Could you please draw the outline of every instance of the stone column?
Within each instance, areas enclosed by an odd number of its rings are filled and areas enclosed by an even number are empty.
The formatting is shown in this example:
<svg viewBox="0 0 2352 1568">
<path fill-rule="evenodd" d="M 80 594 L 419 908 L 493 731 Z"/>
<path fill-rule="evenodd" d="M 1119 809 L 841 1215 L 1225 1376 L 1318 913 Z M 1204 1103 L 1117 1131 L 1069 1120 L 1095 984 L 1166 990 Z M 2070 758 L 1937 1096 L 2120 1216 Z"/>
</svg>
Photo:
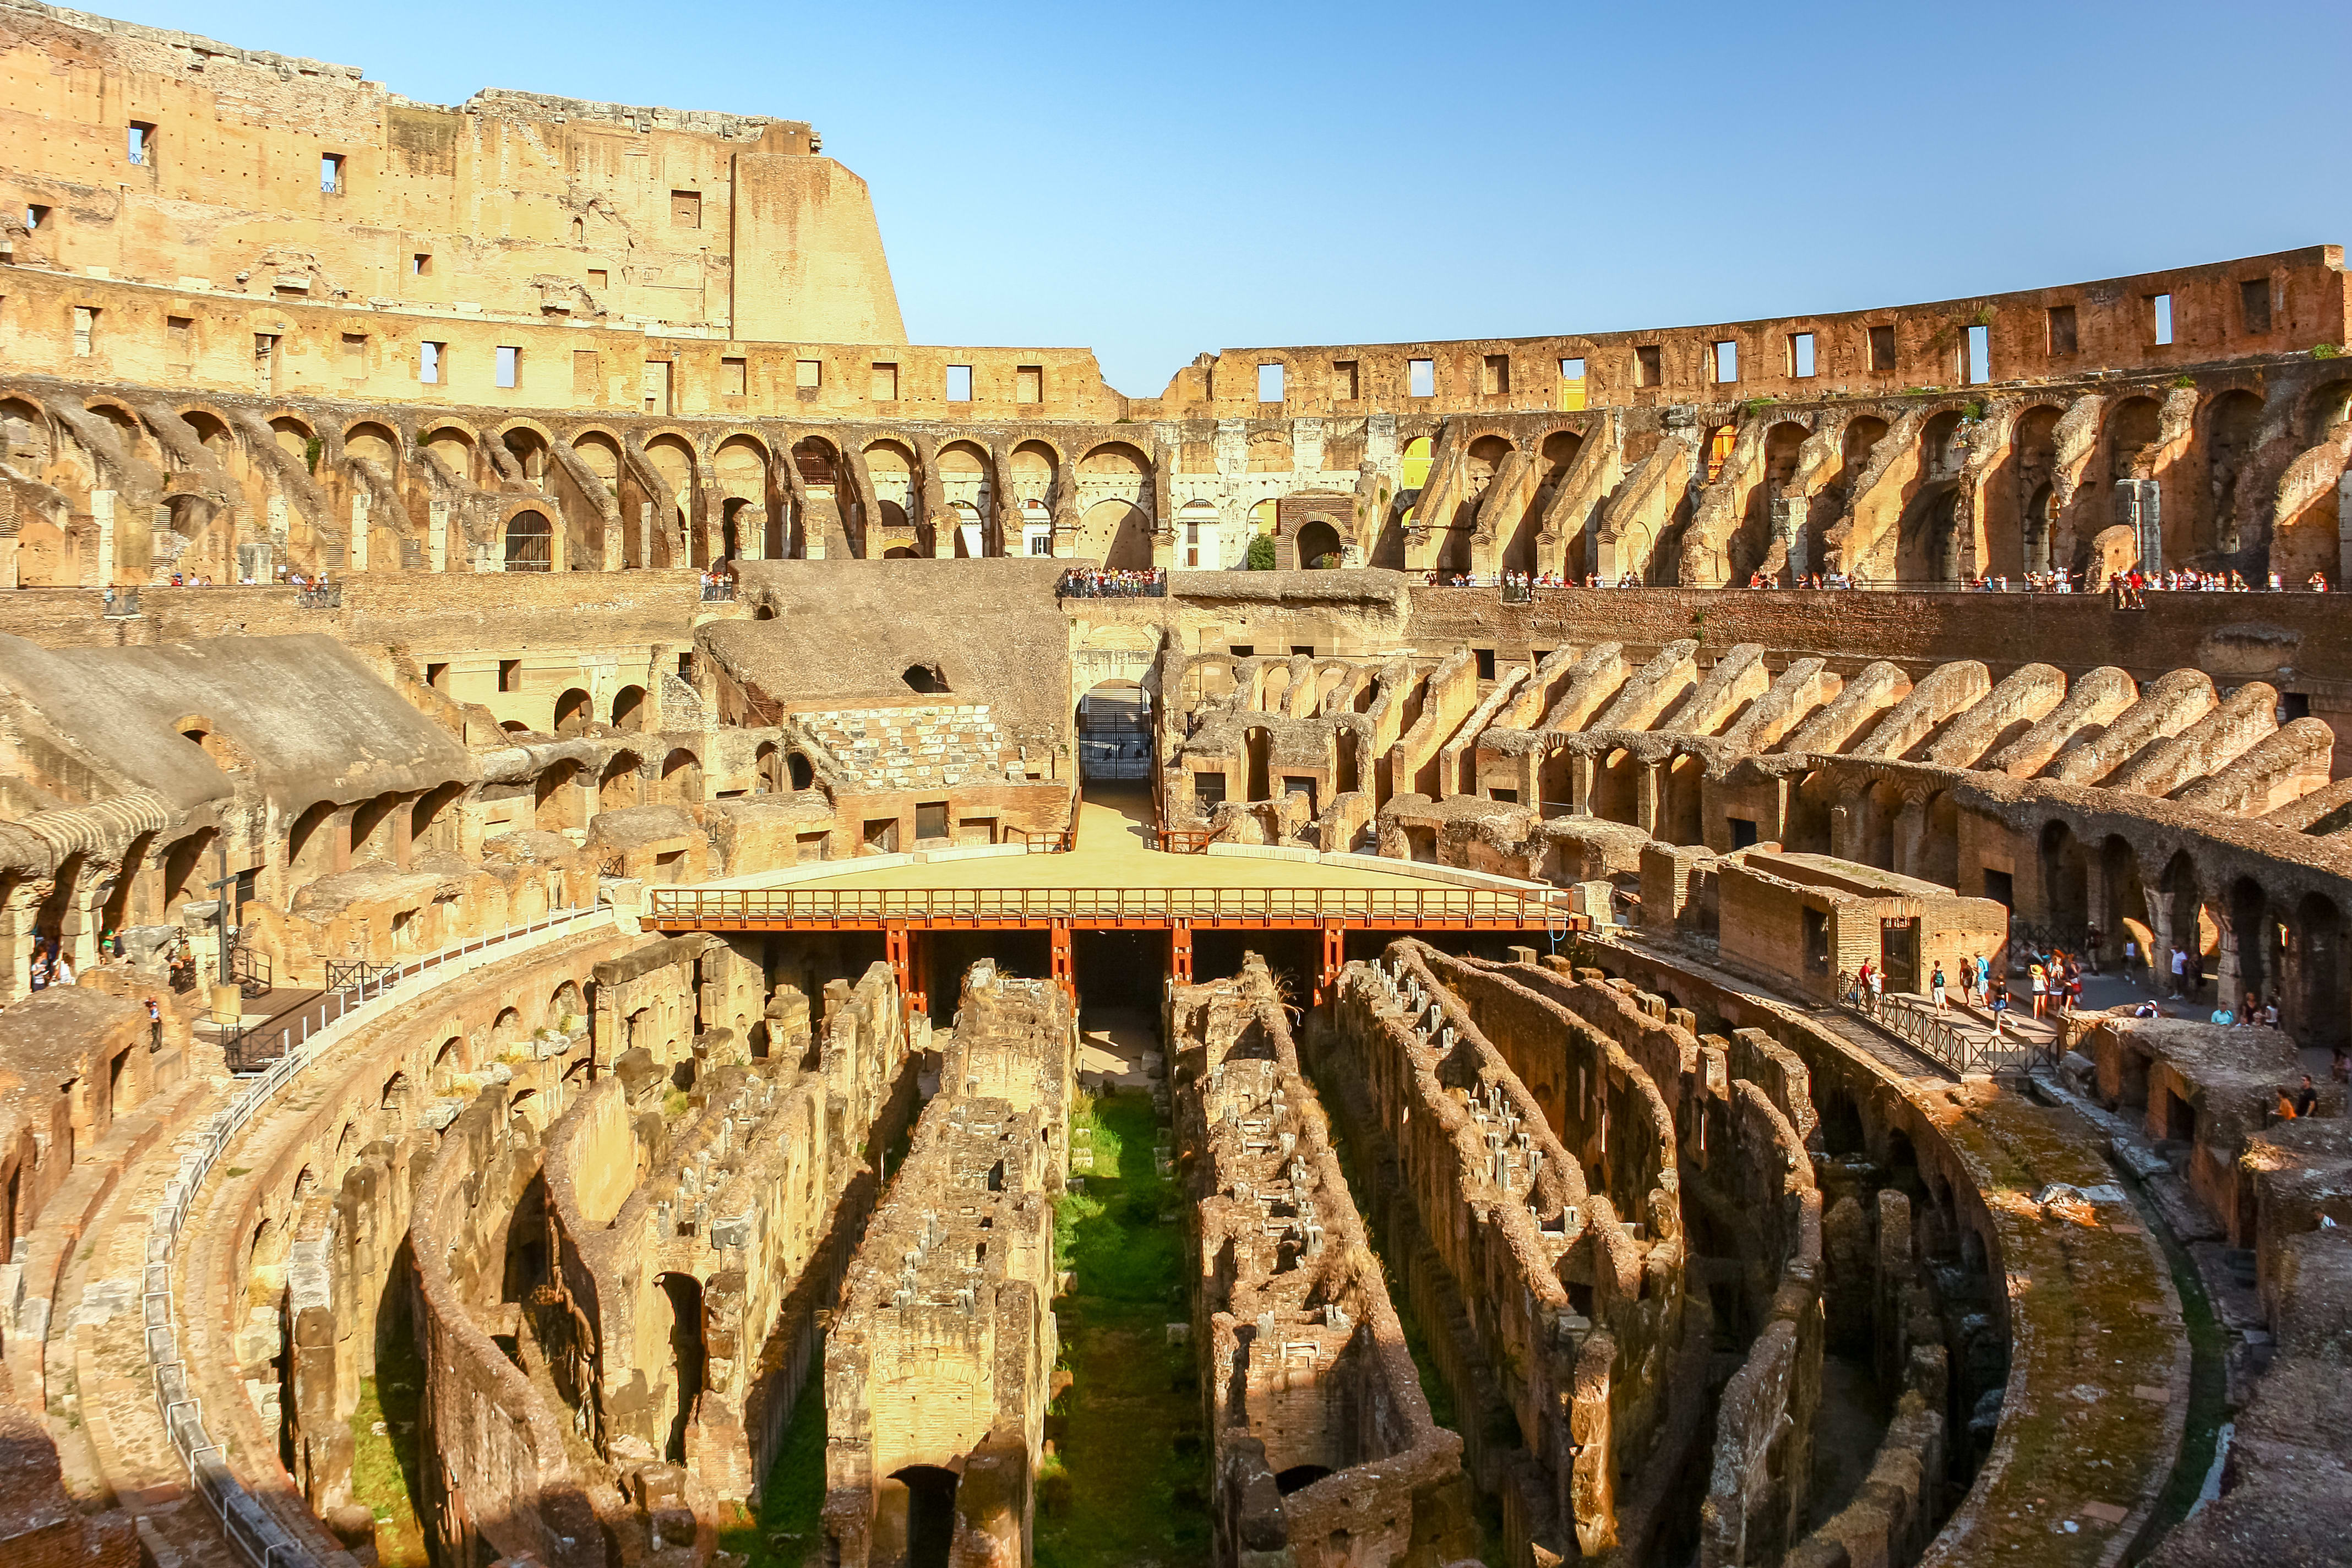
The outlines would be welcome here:
<svg viewBox="0 0 2352 1568">
<path fill-rule="evenodd" d="M 355 573 L 367 570 L 369 552 L 369 522 L 371 504 L 370 493 L 362 484 L 353 490 L 351 506 L 351 531 L 348 555 L 349 568 Z"/>
<path fill-rule="evenodd" d="M 1595 761 L 1590 754 L 1578 753 L 1572 758 L 1570 816 L 1588 816 L 1592 815 L 1592 797 L 1594 783 Z"/>
<path fill-rule="evenodd" d="M 450 506 L 446 500 L 432 500 L 428 508 L 427 562 L 429 570 L 436 574 L 446 573 L 447 566 L 447 536 L 449 524 Z"/>
<path fill-rule="evenodd" d="M 1661 813 L 1661 784 L 1662 764 L 1652 763 L 1637 763 L 1629 756 L 1628 763 L 1640 768 L 1636 779 L 1635 824 L 1646 834 L 1654 837 L 1658 837 L 1658 825 Z"/>
<path fill-rule="evenodd" d="M 112 585 L 116 555 L 115 524 L 116 521 L 116 493 L 110 489 L 95 489 L 90 494 L 91 511 L 96 528 L 95 586 L 103 588 Z"/>
<path fill-rule="evenodd" d="M 1927 824 L 1926 801 L 1916 796 L 1906 795 L 1897 815 L 1894 834 L 1894 869 L 1903 875 L 1918 877 L 1923 855 Z"/>
</svg>

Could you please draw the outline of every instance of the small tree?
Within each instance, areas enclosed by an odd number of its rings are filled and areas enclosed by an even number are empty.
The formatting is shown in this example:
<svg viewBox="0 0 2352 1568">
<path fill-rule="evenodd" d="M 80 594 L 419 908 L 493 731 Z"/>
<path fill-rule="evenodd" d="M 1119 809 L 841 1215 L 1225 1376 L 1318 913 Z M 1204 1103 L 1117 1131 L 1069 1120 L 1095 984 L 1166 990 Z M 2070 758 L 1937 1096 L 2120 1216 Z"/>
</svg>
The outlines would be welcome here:
<svg viewBox="0 0 2352 1568">
<path fill-rule="evenodd" d="M 1255 571 L 1270 571 L 1276 567 L 1276 550 L 1274 539 L 1270 534 L 1257 533 L 1252 536 L 1248 544 L 1244 563 L 1245 569 Z"/>
</svg>

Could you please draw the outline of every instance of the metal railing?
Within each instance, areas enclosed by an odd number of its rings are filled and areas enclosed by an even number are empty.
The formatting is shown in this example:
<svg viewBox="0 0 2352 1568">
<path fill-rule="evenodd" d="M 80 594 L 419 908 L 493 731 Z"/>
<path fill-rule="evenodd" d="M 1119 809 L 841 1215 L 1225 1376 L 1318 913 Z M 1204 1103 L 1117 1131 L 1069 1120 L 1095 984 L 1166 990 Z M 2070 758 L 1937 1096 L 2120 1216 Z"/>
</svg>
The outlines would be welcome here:
<svg viewBox="0 0 2352 1568">
<path fill-rule="evenodd" d="M 1115 571 L 1069 569 L 1056 581 L 1056 598 L 1165 597 L 1167 586 L 1166 569 Z"/>
<path fill-rule="evenodd" d="M 302 1016 L 300 1040 L 280 1055 L 209 1123 L 200 1144 L 187 1153 L 153 1213 L 142 1268 L 142 1320 L 156 1405 L 169 1442 L 186 1468 L 192 1490 L 214 1516 L 233 1552 L 252 1568 L 310 1568 L 323 1562 L 269 1512 L 227 1466 L 223 1447 L 209 1436 L 179 1348 L 172 1276 L 177 1241 L 204 1181 L 235 1140 L 316 1057 L 310 1042 L 320 1029 L 396 988 L 400 982 L 462 956 L 597 912 L 593 907 L 551 912 L 541 920 L 456 945 L 397 969 L 382 970 L 370 985 L 326 997 Z M 308 1023 L 313 1011 L 320 1017 L 316 1029 Z"/>
<path fill-rule="evenodd" d="M 732 578 L 707 580 L 701 584 L 700 595 L 702 602 L 731 602 L 736 596 L 736 584 Z"/>
<path fill-rule="evenodd" d="M 1214 838 L 1214 830 L 1207 828 L 1175 828 L 1162 826 L 1153 828 L 1154 847 L 1163 853 L 1177 854 L 1203 854 Z"/>
<path fill-rule="evenodd" d="M 231 949 L 231 978 L 238 987 L 241 994 L 250 997 L 268 994 L 274 986 L 274 963 L 268 955 L 244 945 L 239 945 Z"/>
<path fill-rule="evenodd" d="M 1570 893 L 1436 887 L 1379 889 L 1161 888 L 850 889 L 803 887 L 744 889 L 649 889 L 646 920 L 694 928 L 751 922 L 869 927 L 895 924 L 989 929 L 1055 925 L 1211 925 L 1309 927 L 1329 924 L 1370 923 L 1402 927 L 1539 929 L 1570 916 Z"/>
<path fill-rule="evenodd" d="M 1958 1075 L 2025 1070 L 2055 1066 L 2059 1053 L 2056 1042 L 2036 1042 L 2001 1029 L 1974 1029 L 1902 997 L 1874 992 L 1850 972 L 1840 972 L 1837 981 L 1837 998 L 1840 1007 L 1881 1027 Z"/>
<path fill-rule="evenodd" d="M 1029 854 L 1065 853 L 1072 851 L 1076 846 L 1076 830 L 1074 826 L 1058 829 L 1034 829 L 1008 826 L 1003 829 L 1003 838 L 1006 843 L 1020 842 Z"/>
<path fill-rule="evenodd" d="M 338 609 L 341 607 L 343 584 L 339 583 L 325 583 L 302 587 L 297 590 L 297 603 L 299 607 L 308 609 Z"/>
</svg>

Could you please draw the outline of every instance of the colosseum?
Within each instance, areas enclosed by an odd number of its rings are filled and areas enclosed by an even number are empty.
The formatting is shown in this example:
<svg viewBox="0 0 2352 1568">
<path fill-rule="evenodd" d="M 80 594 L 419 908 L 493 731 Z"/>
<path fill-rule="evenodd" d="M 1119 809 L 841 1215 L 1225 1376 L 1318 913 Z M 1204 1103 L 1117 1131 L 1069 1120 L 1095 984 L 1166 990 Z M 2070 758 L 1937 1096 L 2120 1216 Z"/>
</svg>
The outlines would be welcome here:
<svg viewBox="0 0 2352 1568">
<path fill-rule="evenodd" d="M 1928 304 L 1642 331 L 1202 352 L 1152 398 L 1114 392 L 1087 348 L 909 344 L 868 190 L 803 122 L 492 91 L 439 107 L 338 67 L 35 4 L 0 1 L 0 1541 L 35 1568 L 2285 1568 L 2352 1563 L 2352 294 L 2338 246 Z"/>
</svg>

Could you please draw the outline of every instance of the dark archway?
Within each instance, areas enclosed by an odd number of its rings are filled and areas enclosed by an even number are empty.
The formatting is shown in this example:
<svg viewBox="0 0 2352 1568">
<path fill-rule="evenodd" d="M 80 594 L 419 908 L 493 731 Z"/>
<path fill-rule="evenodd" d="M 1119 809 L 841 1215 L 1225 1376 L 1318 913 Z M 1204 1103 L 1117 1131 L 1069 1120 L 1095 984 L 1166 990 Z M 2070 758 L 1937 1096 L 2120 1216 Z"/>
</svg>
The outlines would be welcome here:
<svg viewBox="0 0 2352 1568">
<path fill-rule="evenodd" d="M 517 513 L 507 521 L 504 533 L 504 569 L 509 572 L 547 572 L 551 570 L 551 526 L 548 518 L 537 510 L 524 510 Z"/>
<path fill-rule="evenodd" d="M 665 1273 L 656 1281 L 664 1294 L 669 1311 L 668 1341 L 672 1355 L 677 1400 L 664 1456 L 671 1463 L 684 1464 L 687 1459 L 685 1437 L 706 1382 L 703 1289 L 700 1281 L 689 1274 Z"/>
<path fill-rule="evenodd" d="M 956 1500 L 960 1479 L 954 1471 L 935 1466 L 912 1466 L 897 1472 L 891 1477 L 908 1489 L 907 1568 L 949 1568 L 955 1531 Z"/>
<path fill-rule="evenodd" d="M 1296 537 L 1297 560 L 1300 568 L 1327 569 L 1341 566 L 1343 558 L 1341 542 L 1336 528 L 1322 519 L 1313 519 L 1300 527 Z"/>
</svg>

